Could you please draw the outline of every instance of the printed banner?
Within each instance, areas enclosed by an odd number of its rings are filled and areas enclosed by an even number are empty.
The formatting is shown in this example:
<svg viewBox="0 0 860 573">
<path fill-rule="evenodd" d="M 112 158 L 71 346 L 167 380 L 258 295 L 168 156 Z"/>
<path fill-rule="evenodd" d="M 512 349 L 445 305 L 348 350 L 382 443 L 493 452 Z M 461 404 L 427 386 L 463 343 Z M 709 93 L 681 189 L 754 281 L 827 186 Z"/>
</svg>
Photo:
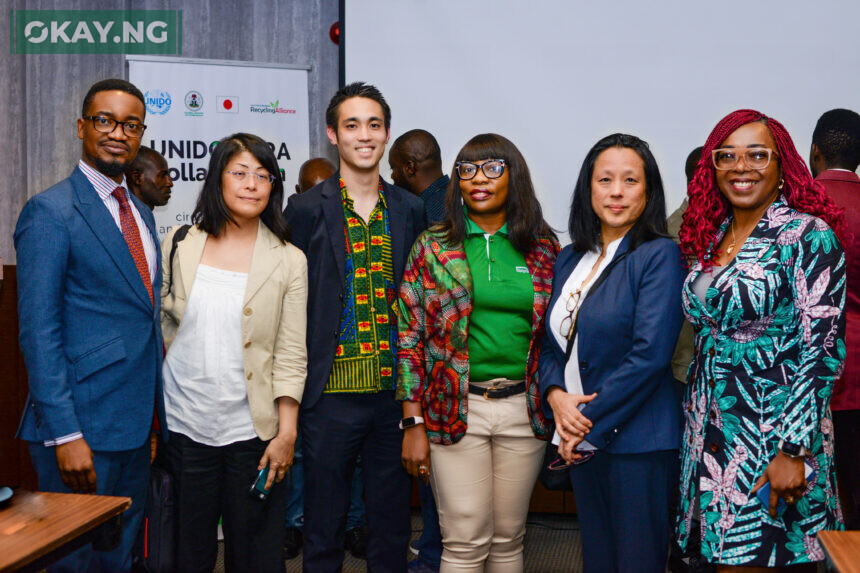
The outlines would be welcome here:
<svg viewBox="0 0 860 573">
<path fill-rule="evenodd" d="M 154 214 L 161 238 L 174 226 L 189 223 L 208 168 L 211 153 L 220 139 L 237 132 L 245 132 L 257 135 L 269 143 L 277 158 L 285 188 L 285 196 L 292 193 L 300 165 L 309 158 L 308 71 L 304 70 L 207 62 L 129 59 L 129 80 L 144 93 L 147 111 L 145 121 L 147 128 L 141 142 L 164 156 L 167 161 L 174 184 L 170 200 L 166 206 L 156 208 Z"/>
</svg>

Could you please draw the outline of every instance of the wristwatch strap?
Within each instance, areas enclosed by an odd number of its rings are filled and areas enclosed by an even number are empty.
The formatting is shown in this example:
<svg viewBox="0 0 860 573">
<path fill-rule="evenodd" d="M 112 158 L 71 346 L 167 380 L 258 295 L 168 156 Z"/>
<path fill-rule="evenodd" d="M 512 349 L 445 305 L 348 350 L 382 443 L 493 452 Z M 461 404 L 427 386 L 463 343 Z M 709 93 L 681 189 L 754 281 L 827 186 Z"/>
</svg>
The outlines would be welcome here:
<svg viewBox="0 0 860 573">
<path fill-rule="evenodd" d="M 420 416 L 414 416 L 410 417 L 402 418 L 399 424 L 399 428 L 402 430 L 415 426 L 415 425 L 424 424 L 424 418 Z"/>
<path fill-rule="evenodd" d="M 806 448 L 802 446 L 789 442 L 787 442 L 781 439 L 778 444 L 778 447 L 781 452 L 790 457 L 796 458 L 801 457 L 805 457 L 806 453 Z"/>
</svg>

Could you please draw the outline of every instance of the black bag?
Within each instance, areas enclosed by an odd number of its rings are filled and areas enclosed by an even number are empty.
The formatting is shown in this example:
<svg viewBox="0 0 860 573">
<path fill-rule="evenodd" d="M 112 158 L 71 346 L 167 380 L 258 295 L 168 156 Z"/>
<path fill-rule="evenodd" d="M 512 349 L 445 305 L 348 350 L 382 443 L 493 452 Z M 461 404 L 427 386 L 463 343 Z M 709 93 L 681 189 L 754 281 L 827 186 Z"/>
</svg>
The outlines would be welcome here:
<svg viewBox="0 0 860 573">
<path fill-rule="evenodd" d="M 170 275 L 168 283 L 168 291 L 170 291 L 172 287 L 173 277 L 173 262 L 178 243 L 185 238 L 191 225 L 186 224 L 181 226 L 173 235 L 171 248 L 169 258 L 169 263 L 168 267 L 170 271 Z"/>
<path fill-rule="evenodd" d="M 569 475 L 569 467 L 559 470 L 551 470 L 549 466 L 560 457 L 558 453 L 558 446 L 552 443 L 551 439 L 547 441 L 543 460 L 538 478 L 541 484 L 547 489 L 551 491 L 572 491 L 572 486 Z"/>
<path fill-rule="evenodd" d="M 545 488 L 552 491 L 573 491 L 569 476 L 570 467 L 557 470 L 550 469 L 551 464 L 558 463 L 560 456 L 558 452 L 558 446 L 553 444 L 551 437 L 547 443 L 538 479 Z M 608 276 L 613 267 L 626 257 L 631 251 L 623 253 L 613 260 L 595 280 L 582 303 L 596 291 Z M 565 357 L 565 365 L 570 360 L 577 329 L 577 324 L 574 320 L 567 343 Z M 550 332 L 545 332 L 544 336 L 552 336 Z"/>
<path fill-rule="evenodd" d="M 147 499 L 144 511 L 143 521 L 134 546 L 132 558 L 134 572 L 167 573 L 175 570 L 175 542 L 176 536 L 175 491 L 173 478 L 168 471 L 161 467 L 157 463 L 152 465 Z M 191 225 L 182 225 L 173 236 L 169 259 L 170 278 L 168 284 L 168 290 L 172 289 L 173 269 L 173 262 L 178 243 L 186 237 Z"/>
<path fill-rule="evenodd" d="M 144 511 L 143 522 L 135 545 L 134 558 L 135 570 L 151 573 L 167 573 L 175 571 L 175 540 L 176 526 L 174 481 L 171 475 L 163 468 L 153 465 L 151 469 L 151 474 L 147 500 Z"/>
</svg>

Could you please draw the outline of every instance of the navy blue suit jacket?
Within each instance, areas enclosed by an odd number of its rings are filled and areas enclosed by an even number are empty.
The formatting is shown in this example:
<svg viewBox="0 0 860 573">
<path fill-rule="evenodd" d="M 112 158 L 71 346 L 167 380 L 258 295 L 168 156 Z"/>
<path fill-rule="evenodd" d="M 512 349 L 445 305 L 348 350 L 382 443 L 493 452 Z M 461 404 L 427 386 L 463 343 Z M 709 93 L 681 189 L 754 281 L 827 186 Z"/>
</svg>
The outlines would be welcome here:
<svg viewBox="0 0 860 573">
<path fill-rule="evenodd" d="M 308 328 L 307 332 L 308 372 L 301 408 L 311 408 L 322 394 L 329 378 L 339 337 L 343 304 L 346 266 L 343 206 L 339 183 L 339 172 L 305 193 L 290 196 L 285 214 L 291 229 L 291 241 L 306 254 L 308 265 Z M 424 204 L 421 199 L 404 190 L 383 181 L 383 189 L 389 213 L 394 278 L 398 290 L 408 255 L 414 242 L 425 226 Z"/>
<path fill-rule="evenodd" d="M 163 349 L 160 325 L 161 258 L 153 286 L 156 300 L 152 303 L 121 232 L 97 193 L 78 167 L 71 176 L 29 200 L 20 215 L 14 236 L 17 255 L 18 298 L 20 343 L 28 373 L 30 393 L 17 436 L 29 441 L 42 442 L 81 432 L 93 451 L 123 451 L 141 447 L 149 436 L 155 407 L 163 430 L 166 435 L 161 372 Z M 131 196 L 158 246 L 154 220 L 149 208 Z"/>
<path fill-rule="evenodd" d="M 581 411 L 594 425 L 586 439 L 601 450 L 613 453 L 637 453 L 680 448 L 681 398 L 672 375 L 671 360 L 682 322 L 681 287 L 685 276 L 678 247 L 670 239 L 662 238 L 646 242 L 629 253 L 629 236 L 623 239 L 614 256 L 628 255 L 612 268 L 605 281 L 592 291 L 582 303 L 578 316 L 578 353 L 581 377 L 585 395 L 597 392 L 598 396 Z M 565 348 L 560 346 L 552 333 L 546 332 L 544 336 L 539 364 L 540 386 L 544 411 L 551 418 L 553 413 L 546 401 L 546 392 L 553 386 L 564 388 Z M 567 246 L 561 251 L 555 265 L 552 296 L 547 316 L 553 311 L 566 281 L 584 254 Z"/>
</svg>

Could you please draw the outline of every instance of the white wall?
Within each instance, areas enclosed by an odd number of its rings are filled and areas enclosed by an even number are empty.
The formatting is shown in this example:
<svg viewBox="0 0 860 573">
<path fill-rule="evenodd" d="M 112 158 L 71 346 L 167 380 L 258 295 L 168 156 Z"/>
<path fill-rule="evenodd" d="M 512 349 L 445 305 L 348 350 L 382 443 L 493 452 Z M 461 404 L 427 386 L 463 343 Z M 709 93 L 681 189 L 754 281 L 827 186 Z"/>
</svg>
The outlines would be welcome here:
<svg viewBox="0 0 860 573">
<path fill-rule="evenodd" d="M 597 2 L 550 0 L 527 2 L 520 0 L 351 0 L 345 3 L 346 81 L 364 80 L 379 86 L 393 109 L 392 139 L 412 128 L 425 128 L 439 139 L 446 173 L 462 145 L 474 134 L 490 131 L 507 136 L 518 146 L 528 160 L 548 222 L 560 231 L 566 228 L 571 191 L 586 151 L 602 136 L 621 130 L 648 140 L 661 168 L 670 213 L 687 193 L 683 168 L 688 151 L 702 144 L 718 119 L 737 108 L 754 108 L 783 122 L 806 159 L 813 128 L 820 114 L 837 106 L 860 110 L 860 3 L 849 0 L 757 0 L 753 2 L 715 2 L 618 0 Z"/>
</svg>

